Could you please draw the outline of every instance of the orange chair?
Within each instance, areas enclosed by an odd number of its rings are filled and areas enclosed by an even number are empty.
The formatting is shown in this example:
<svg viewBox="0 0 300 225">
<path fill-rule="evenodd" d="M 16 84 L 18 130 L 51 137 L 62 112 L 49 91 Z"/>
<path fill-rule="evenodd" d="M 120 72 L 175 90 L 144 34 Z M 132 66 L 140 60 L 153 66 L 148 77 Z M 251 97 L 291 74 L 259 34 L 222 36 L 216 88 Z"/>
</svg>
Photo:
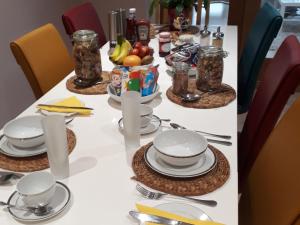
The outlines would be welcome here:
<svg viewBox="0 0 300 225">
<path fill-rule="evenodd" d="M 257 158 L 248 178 L 240 200 L 239 209 L 239 224 L 242 225 L 299 225 L 300 223 L 300 136 L 300 97 L 292 106 L 279 122 L 272 132 Z"/>
<path fill-rule="evenodd" d="M 62 39 L 55 27 L 51 24 L 47 24 L 23 36 L 15 41 L 10 43 L 10 47 L 17 62 L 21 67 L 26 76 L 37 99 L 48 91 L 60 81 L 74 69 L 74 64 Z"/>
</svg>

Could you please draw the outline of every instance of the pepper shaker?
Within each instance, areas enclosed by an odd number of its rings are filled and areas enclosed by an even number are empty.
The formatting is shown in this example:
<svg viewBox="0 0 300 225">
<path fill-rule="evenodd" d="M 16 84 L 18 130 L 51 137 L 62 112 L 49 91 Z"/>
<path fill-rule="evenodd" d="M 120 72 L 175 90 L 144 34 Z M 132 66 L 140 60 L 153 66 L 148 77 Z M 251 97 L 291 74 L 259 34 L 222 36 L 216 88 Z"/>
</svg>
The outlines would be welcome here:
<svg viewBox="0 0 300 225">
<path fill-rule="evenodd" d="M 203 30 L 200 31 L 200 42 L 201 46 L 209 46 L 210 44 L 210 36 L 211 32 L 208 29 L 206 25 L 205 25 Z"/>
<path fill-rule="evenodd" d="M 223 42 L 224 34 L 225 33 L 221 32 L 221 28 L 220 25 L 217 29 L 217 32 L 214 32 L 213 35 L 212 45 L 216 47 L 221 48 L 223 47 Z"/>
</svg>

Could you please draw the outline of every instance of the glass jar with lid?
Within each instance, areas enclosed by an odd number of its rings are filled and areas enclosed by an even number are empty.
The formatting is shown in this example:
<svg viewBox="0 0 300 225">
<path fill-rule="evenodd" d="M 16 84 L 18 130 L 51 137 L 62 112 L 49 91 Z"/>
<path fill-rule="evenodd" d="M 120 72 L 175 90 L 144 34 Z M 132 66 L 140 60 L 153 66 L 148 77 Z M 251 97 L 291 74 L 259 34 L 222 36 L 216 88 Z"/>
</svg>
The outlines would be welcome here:
<svg viewBox="0 0 300 225">
<path fill-rule="evenodd" d="M 98 34 L 91 30 L 79 30 L 73 33 L 73 39 L 74 43 L 73 48 L 73 56 L 75 64 L 75 72 L 77 77 L 74 81 L 75 85 L 82 87 L 86 87 L 91 86 L 97 82 L 102 80 L 101 74 L 102 72 L 101 58 L 98 46 Z"/>
<path fill-rule="evenodd" d="M 197 87 L 200 91 L 204 91 L 204 92 L 216 90 L 220 88 L 222 83 L 223 73 L 223 66 L 224 68 L 223 58 L 227 57 L 228 53 L 220 48 L 212 46 L 206 46 L 200 48 L 198 54 L 198 59 L 197 68 L 198 72 Z"/>
<path fill-rule="evenodd" d="M 187 93 L 188 91 L 188 73 L 190 69 L 190 65 L 184 62 L 174 62 L 173 65 L 173 69 L 174 73 L 173 75 L 172 90 L 175 95 L 181 96 Z"/>
</svg>

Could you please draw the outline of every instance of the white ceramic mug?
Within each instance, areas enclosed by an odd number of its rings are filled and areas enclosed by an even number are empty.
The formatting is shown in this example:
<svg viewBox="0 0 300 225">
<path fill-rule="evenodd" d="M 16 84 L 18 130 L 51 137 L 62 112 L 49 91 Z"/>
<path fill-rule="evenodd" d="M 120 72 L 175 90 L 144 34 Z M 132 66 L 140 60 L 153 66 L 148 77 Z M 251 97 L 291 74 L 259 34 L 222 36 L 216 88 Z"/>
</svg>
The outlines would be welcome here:
<svg viewBox="0 0 300 225">
<path fill-rule="evenodd" d="M 54 177 L 51 173 L 38 171 L 40 172 L 34 172 L 23 177 L 19 180 L 16 186 L 17 191 L 20 196 L 22 199 L 26 207 L 37 207 L 42 205 L 44 206 L 49 204 L 49 203 L 53 198 L 55 193 L 56 187 L 56 182 Z"/>
</svg>

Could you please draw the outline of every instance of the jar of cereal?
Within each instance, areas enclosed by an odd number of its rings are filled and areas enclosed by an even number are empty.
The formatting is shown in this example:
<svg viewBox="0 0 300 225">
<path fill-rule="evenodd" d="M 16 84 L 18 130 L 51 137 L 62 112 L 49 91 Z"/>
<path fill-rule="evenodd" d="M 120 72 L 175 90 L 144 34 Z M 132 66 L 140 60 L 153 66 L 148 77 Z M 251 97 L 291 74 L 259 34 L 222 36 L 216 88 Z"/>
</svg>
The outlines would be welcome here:
<svg viewBox="0 0 300 225">
<path fill-rule="evenodd" d="M 200 49 L 198 53 L 198 59 L 197 68 L 198 72 L 197 87 L 200 91 L 204 91 L 204 92 L 216 90 L 220 88 L 222 83 L 223 71 L 223 58 L 227 57 L 228 53 L 227 52 L 222 50 L 222 48 L 218 48 L 213 46 L 207 46 L 200 48 Z"/>
<path fill-rule="evenodd" d="M 74 81 L 75 85 L 82 87 L 86 87 L 91 86 L 97 82 L 102 80 L 101 74 L 102 72 L 101 58 L 98 46 L 98 42 L 97 33 L 91 30 L 79 30 L 73 33 L 73 39 L 74 43 L 73 48 L 73 55 L 75 63 L 75 72 L 77 77 Z"/>
</svg>

